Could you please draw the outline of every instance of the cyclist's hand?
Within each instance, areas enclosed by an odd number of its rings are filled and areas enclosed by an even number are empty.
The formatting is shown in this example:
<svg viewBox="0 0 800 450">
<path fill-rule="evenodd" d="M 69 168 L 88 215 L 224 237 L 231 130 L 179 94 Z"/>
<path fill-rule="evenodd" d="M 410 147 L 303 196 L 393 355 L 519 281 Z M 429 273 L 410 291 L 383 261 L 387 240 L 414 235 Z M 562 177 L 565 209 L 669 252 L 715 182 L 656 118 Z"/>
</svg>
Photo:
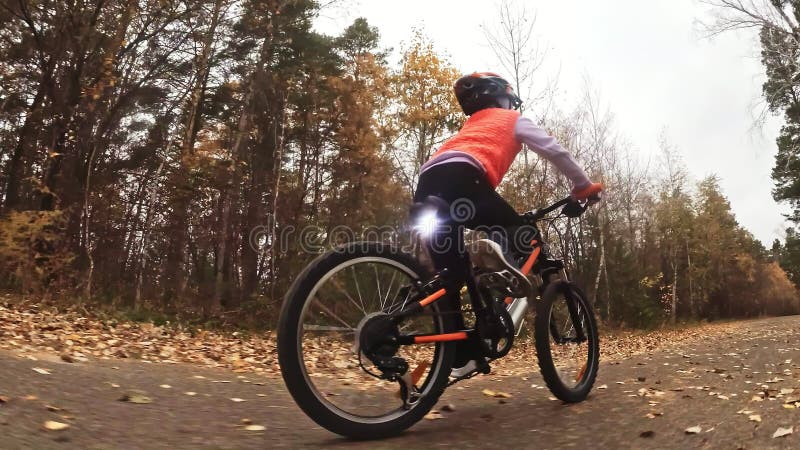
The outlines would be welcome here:
<svg viewBox="0 0 800 450">
<path fill-rule="evenodd" d="M 587 206 L 588 206 L 597 202 L 601 200 L 601 193 L 603 189 L 603 185 L 600 183 L 593 183 L 589 185 L 578 189 L 577 187 L 572 190 L 571 195 L 574 200 L 579 202 L 582 201 L 587 201 Z"/>
<path fill-rule="evenodd" d="M 601 201 L 602 197 L 602 192 L 599 192 L 587 198 L 586 206 L 587 208 Z"/>
</svg>

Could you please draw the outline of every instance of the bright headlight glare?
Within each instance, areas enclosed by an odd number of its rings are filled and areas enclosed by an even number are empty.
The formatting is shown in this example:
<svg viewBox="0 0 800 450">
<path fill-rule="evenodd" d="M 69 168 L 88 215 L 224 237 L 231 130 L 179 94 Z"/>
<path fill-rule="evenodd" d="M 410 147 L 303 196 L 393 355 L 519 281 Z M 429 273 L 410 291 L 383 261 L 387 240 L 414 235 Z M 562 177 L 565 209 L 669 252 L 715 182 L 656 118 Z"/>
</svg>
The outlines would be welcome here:
<svg viewBox="0 0 800 450">
<path fill-rule="evenodd" d="M 419 216 L 413 228 L 423 237 L 430 237 L 435 231 L 439 223 L 437 216 L 435 211 L 426 211 Z"/>
</svg>

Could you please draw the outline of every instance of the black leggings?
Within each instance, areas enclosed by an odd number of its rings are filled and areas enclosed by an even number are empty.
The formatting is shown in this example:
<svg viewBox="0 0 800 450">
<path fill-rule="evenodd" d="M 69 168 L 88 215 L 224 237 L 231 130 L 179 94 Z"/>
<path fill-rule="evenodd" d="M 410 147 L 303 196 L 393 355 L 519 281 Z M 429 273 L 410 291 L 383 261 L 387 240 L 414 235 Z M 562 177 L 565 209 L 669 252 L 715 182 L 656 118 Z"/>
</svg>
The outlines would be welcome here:
<svg viewBox="0 0 800 450">
<path fill-rule="evenodd" d="M 490 228 L 504 229 L 515 228 L 523 224 L 519 215 L 494 189 L 488 182 L 484 173 L 470 164 L 461 162 L 454 162 L 435 166 L 425 171 L 420 177 L 414 198 L 414 202 L 420 202 L 429 196 L 437 196 L 446 201 L 450 207 L 450 217 L 457 225 L 443 228 L 429 240 L 428 250 L 437 271 L 447 268 L 452 271 L 458 280 L 463 280 L 467 269 L 463 248 L 463 228 L 477 229 Z"/>
</svg>

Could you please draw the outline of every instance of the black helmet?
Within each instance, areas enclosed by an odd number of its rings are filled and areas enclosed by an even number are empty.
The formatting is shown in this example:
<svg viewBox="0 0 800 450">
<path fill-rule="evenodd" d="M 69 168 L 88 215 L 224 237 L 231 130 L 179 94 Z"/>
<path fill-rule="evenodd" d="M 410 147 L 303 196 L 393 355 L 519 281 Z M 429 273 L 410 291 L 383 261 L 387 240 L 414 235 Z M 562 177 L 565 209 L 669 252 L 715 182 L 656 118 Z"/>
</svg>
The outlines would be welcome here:
<svg viewBox="0 0 800 450">
<path fill-rule="evenodd" d="M 522 101 L 514 92 L 509 82 L 497 74 L 489 72 L 476 72 L 471 74 L 463 76 L 457 80 L 454 86 L 454 90 L 458 101 L 464 112 L 468 116 L 480 110 L 493 107 L 501 107 L 499 100 L 503 98 L 509 99 L 509 106 L 514 109 L 518 109 L 521 105 Z"/>
</svg>

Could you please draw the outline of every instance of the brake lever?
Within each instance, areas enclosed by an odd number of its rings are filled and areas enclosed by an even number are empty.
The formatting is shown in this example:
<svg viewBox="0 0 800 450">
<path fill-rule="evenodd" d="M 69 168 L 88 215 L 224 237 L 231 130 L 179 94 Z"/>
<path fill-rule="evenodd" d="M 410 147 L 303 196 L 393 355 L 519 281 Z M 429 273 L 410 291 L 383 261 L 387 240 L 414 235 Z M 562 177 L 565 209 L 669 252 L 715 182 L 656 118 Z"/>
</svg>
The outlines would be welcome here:
<svg viewBox="0 0 800 450">
<path fill-rule="evenodd" d="M 576 202 L 570 202 L 565 205 L 562 209 L 561 213 L 567 217 L 572 218 L 576 218 L 581 216 L 586 210 L 587 206 L 583 205 L 579 202 L 575 201 Z"/>
<path fill-rule="evenodd" d="M 543 215 L 539 213 L 539 209 L 535 209 L 530 211 L 529 211 L 522 214 L 521 217 L 526 225 L 535 225 L 539 221 L 543 219 Z"/>
</svg>

